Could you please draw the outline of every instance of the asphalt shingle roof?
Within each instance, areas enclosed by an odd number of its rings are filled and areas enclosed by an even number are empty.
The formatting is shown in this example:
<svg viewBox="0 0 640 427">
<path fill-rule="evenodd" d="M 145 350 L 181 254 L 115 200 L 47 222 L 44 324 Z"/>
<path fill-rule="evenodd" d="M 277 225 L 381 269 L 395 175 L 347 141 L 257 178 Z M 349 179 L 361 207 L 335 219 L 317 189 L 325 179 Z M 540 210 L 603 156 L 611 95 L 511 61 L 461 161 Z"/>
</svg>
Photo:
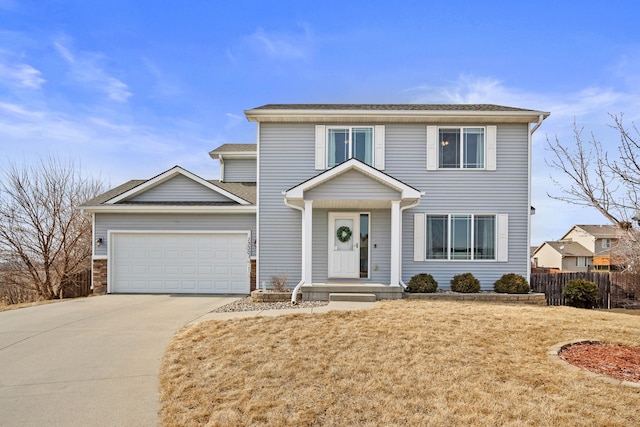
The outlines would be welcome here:
<svg viewBox="0 0 640 427">
<path fill-rule="evenodd" d="M 544 243 L 546 243 L 557 251 L 567 256 L 584 256 L 588 257 L 593 255 L 593 253 L 583 246 L 576 242 L 566 241 L 548 241 Z"/>
<path fill-rule="evenodd" d="M 252 182 L 245 183 L 239 182 L 221 182 L 217 180 L 207 180 L 212 184 L 222 189 L 243 199 L 252 204 L 256 204 L 256 184 Z M 81 207 L 97 206 L 102 205 L 109 200 L 132 189 L 149 180 L 131 180 L 100 195 L 92 199 L 85 202 Z M 202 202 L 145 202 L 144 205 L 183 205 L 187 203 L 202 205 Z M 123 201 L 122 204 L 140 204 L 142 203 L 129 202 Z M 208 205 L 213 205 L 220 204 L 220 202 L 212 202 Z M 230 201 L 231 205 L 236 202 Z"/>
<path fill-rule="evenodd" d="M 535 111 L 533 110 L 490 104 L 267 104 L 253 109 L 256 110 L 361 110 L 384 111 L 391 111 L 395 110 L 400 111 Z"/>
</svg>

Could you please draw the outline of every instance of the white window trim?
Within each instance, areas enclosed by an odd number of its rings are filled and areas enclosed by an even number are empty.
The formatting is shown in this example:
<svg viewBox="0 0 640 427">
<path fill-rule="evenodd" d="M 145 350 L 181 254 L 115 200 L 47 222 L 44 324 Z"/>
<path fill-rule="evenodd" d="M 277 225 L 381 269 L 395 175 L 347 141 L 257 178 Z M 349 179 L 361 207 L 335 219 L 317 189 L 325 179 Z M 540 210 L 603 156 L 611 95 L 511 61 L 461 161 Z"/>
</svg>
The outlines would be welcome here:
<svg viewBox="0 0 640 427">
<path fill-rule="evenodd" d="M 497 139 L 497 126 L 493 125 L 451 124 L 453 125 L 427 126 L 427 165 L 426 169 L 430 171 L 458 171 L 462 170 L 469 171 L 496 171 Z M 440 129 L 460 129 L 462 133 L 465 128 L 480 128 L 484 129 L 484 152 L 485 160 L 483 168 L 463 168 L 463 149 L 461 149 L 461 158 L 460 167 L 456 168 L 441 168 L 439 163 L 438 137 Z M 461 138 L 460 145 L 464 144 Z"/>
<path fill-rule="evenodd" d="M 416 213 L 414 216 L 414 261 L 437 262 L 464 262 L 485 263 L 508 262 L 508 214 L 484 213 Z M 475 223 L 472 219 L 476 216 L 493 216 L 495 219 L 495 233 L 494 240 L 495 253 L 493 259 L 473 259 L 473 251 L 471 259 L 451 259 L 451 221 L 452 217 L 457 215 L 460 216 L 471 216 L 471 235 L 473 240 Z M 426 259 L 426 245 L 427 241 L 426 230 L 426 220 L 428 216 L 447 216 L 448 225 L 447 244 L 447 259 Z M 472 248 L 474 243 L 472 239 Z"/>
<path fill-rule="evenodd" d="M 603 238 L 602 240 L 601 247 L 604 249 L 610 249 L 612 244 L 612 242 L 610 238 Z M 605 244 L 606 241 L 606 246 Z"/>
<path fill-rule="evenodd" d="M 325 138 L 326 142 L 325 153 L 325 162 L 328 167 L 332 167 L 338 165 L 329 166 L 329 144 L 328 146 L 329 139 L 328 135 L 330 130 L 335 129 L 349 129 L 349 143 L 348 158 L 344 160 L 349 160 L 353 158 L 353 146 L 352 133 L 354 128 L 370 128 L 372 131 L 372 163 L 372 167 L 375 163 L 375 130 L 376 130 L 374 125 L 327 125 L 326 128 Z"/>
<path fill-rule="evenodd" d="M 372 131 L 372 163 L 369 165 L 379 170 L 384 170 L 385 166 L 385 125 L 355 124 L 333 124 L 331 125 L 316 125 L 315 130 L 315 170 L 323 170 L 329 168 L 328 134 L 330 129 L 348 129 L 350 136 L 353 128 L 370 128 Z M 353 147 L 351 137 L 349 143 L 349 155 L 348 160 L 353 158 Z"/>
</svg>

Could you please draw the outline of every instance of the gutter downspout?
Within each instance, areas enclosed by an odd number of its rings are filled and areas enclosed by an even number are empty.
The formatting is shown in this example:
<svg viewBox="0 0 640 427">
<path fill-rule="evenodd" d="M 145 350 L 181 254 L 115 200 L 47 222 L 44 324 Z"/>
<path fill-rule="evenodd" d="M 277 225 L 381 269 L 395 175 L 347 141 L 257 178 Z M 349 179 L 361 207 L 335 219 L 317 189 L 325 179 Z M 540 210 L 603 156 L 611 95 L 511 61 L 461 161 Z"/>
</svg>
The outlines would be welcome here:
<svg viewBox="0 0 640 427">
<path fill-rule="evenodd" d="M 419 199 L 414 202 L 413 203 L 406 206 L 400 208 L 401 215 L 400 216 L 402 219 L 402 213 L 404 210 L 412 208 L 416 206 L 420 203 L 420 199 Z M 408 287 L 408 285 L 403 282 L 402 277 L 402 262 L 400 262 L 400 277 L 399 282 L 405 292 Z M 425 195 L 422 191 L 421 196 Z M 402 241 L 401 243 L 401 249 L 402 247 Z M 402 234 L 402 229 L 401 232 Z"/>
<path fill-rule="evenodd" d="M 295 286 L 292 292 L 291 304 L 296 306 L 297 302 L 297 294 L 299 290 L 304 283 L 304 278 L 301 278 L 300 282 Z M 289 203 L 285 197 L 284 204 L 287 206 L 294 209 L 301 211 L 303 218 L 303 222 L 304 220 L 304 208 Z M 284 191 L 283 194 L 284 196 Z"/>
<path fill-rule="evenodd" d="M 545 118 L 543 114 L 539 114 L 538 121 L 534 127 L 529 130 L 528 143 L 528 198 L 529 214 L 527 218 L 527 262 L 528 264 L 526 281 L 530 281 L 531 277 L 531 253 L 530 249 L 531 233 L 531 208 L 532 196 L 531 191 L 532 149 L 532 138 L 534 133 L 541 125 Z M 562 266 L 562 260 L 561 263 Z"/>
<path fill-rule="evenodd" d="M 531 129 L 530 130 L 530 135 L 534 135 L 533 134 L 541 125 L 544 120 L 544 116 L 541 114 L 539 116 L 537 124 Z"/>
</svg>

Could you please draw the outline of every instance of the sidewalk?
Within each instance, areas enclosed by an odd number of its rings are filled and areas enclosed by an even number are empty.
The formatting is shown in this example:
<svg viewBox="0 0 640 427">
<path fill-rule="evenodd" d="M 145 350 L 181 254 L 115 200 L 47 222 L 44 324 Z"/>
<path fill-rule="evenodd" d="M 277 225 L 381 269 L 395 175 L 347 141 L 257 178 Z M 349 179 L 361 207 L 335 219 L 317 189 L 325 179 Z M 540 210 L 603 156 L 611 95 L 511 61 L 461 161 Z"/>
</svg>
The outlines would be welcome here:
<svg viewBox="0 0 640 427">
<path fill-rule="evenodd" d="M 320 313 L 326 313 L 330 311 L 341 311 L 371 309 L 376 302 L 363 302 L 341 301 L 330 301 L 328 305 L 320 307 L 308 308 L 274 309 L 251 311 L 223 312 L 212 312 L 205 314 L 190 323 L 196 323 L 211 320 L 227 320 L 237 318 L 242 318 L 264 316 L 270 316 L 272 317 L 281 315 L 305 313 L 305 314 Z"/>
</svg>

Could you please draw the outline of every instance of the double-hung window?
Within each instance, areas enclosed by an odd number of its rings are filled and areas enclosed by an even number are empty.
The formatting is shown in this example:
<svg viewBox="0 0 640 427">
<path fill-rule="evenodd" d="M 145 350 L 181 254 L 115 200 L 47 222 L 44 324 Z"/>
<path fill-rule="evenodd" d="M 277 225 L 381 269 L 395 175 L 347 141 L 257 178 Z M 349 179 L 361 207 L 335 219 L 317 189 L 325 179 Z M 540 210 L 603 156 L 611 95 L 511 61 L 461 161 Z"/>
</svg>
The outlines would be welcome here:
<svg viewBox="0 0 640 427">
<path fill-rule="evenodd" d="M 445 168 L 480 169 L 485 168 L 485 129 L 482 127 L 440 127 L 438 137 L 438 168 Z"/>
<path fill-rule="evenodd" d="M 356 158 L 370 165 L 374 165 L 374 127 L 354 127 L 327 127 L 327 166 L 332 167 L 349 159 Z"/>
<path fill-rule="evenodd" d="M 611 248 L 611 239 L 609 238 L 603 238 L 602 241 L 602 247 L 603 249 L 607 249 Z"/>
<path fill-rule="evenodd" d="M 497 235 L 496 230 L 496 215 L 453 214 L 451 215 L 426 215 L 426 244 L 425 259 L 430 260 L 495 260 Z"/>
</svg>

